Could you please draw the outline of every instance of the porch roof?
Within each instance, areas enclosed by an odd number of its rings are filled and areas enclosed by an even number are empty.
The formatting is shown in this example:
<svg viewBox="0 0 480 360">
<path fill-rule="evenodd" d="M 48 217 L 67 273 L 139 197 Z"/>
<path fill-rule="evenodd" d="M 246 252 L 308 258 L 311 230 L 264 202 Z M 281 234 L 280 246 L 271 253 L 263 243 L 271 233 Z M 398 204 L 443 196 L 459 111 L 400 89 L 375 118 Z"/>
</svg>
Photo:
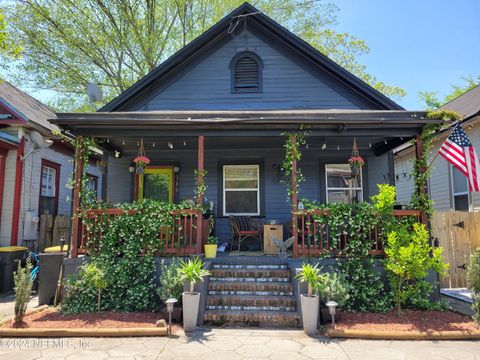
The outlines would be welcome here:
<svg viewBox="0 0 480 360">
<path fill-rule="evenodd" d="M 114 139 L 119 137 L 158 138 L 192 137 L 200 135 L 230 137 L 278 137 L 283 131 L 298 130 L 300 125 L 307 125 L 312 136 L 331 137 L 358 137 L 369 138 L 374 145 L 375 153 L 380 154 L 393 148 L 417 135 L 422 126 L 429 123 L 436 123 L 440 120 L 426 119 L 424 111 L 386 110 L 339 110 L 306 109 L 302 110 L 281 110 L 233 111 L 229 110 L 203 111 L 155 111 L 121 112 L 63 113 L 58 113 L 56 118 L 51 121 L 76 135 L 80 135 Z M 382 144 L 385 138 L 389 139 L 389 144 Z M 114 145 L 115 141 L 109 143 Z"/>
</svg>

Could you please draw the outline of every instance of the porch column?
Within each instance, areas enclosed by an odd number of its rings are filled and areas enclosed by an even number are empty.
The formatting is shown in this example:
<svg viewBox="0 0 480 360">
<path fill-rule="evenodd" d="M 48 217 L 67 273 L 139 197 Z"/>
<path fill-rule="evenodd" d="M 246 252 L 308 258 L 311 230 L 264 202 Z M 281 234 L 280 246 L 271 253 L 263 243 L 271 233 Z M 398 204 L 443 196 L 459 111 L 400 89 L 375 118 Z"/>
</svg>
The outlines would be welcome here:
<svg viewBox="0 0 480 360">
<path fill-rule="evenodd" d="M 293 250 L 293 257 L 297 259 L 298 253 L 298 226 L 297 207 L 298 203 L 297 180 L 297 161 L 295 157 L 292 160 L 291 183 L 292 197 L 291 195 L 292 207 L 292 227 L 294 239 Z M 296 137 L 292 137 L 292 146 L 295 147 L 296 145 Z"/>
<path fill-rule="evenodd" d="M 420 135 L 417 135 L 415 141 L 415 153 L 416 159 L 417 161 L 422 158 L 423 147 L 423 143 L 421 139 Z M 427 190 L 425 184 L 421 183 L 419 187 L 417 191 L 418 191 L 418 195 L 422 196 L 426 194 Z M 422 211 L 421 216 L 421 223 L 427 225 L 427 218 L 426 213 Z M 420 167 L 418 170 L 420 174 L 424 174 L 426 170 L 424 167 Z"/>
<path fill-rule="evenodd" d="M 199 135 L 198 138 L 198 162 L 197 167 L 198 175 L 197 182 L 199 187 L 203 186 L 204 180 L 203 172 L 204 170 L 204 135 Z M 197 234 L 196 251 L 197 255 L 200 255 L 202 250 L 202 215 L 200 214 L 197 218 Z M 203 195 L 198 193 L 197 201 L 197 205 L 201 208 L 203 205 Z"/>
<path fill-rule="evenodd" d="M 83 142 L 83 137 L 78 135 L 77 140 L 77 145 L 75 149 L 75 169 L 74 173 L 73 204 L 72 222 L 71 233 L 71 243 L 70 241 L 71 249 L 71 257 L 76 258 L 78 254 L 79 222 L 81 189 L 83 172 L 84 167 L 81 149 Z"/>
</svg>

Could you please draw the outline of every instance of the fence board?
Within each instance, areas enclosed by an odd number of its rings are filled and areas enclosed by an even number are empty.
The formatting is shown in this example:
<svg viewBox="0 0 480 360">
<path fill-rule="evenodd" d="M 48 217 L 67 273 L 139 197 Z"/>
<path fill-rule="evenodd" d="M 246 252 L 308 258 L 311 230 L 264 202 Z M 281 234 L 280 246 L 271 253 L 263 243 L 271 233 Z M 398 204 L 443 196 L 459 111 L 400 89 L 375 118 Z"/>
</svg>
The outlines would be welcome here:
<svg viewBox="0 0 480 360">
<path fill-rule="evenodd" d="M 447 275 L 441 277 L 440 284 L 442 288 L 452 288 L 467 287 L 466 280 L 465 266 L 467 263 L 470 255 L 473 250 L 480 246 L 480 212 L 475 213 L 471 212 L 437 212 L 432 216 L 431 225 L 433 238 L 438 240 L 439 246 L 443 247 L 443 260 L 450 265 Z"/>
</svg>

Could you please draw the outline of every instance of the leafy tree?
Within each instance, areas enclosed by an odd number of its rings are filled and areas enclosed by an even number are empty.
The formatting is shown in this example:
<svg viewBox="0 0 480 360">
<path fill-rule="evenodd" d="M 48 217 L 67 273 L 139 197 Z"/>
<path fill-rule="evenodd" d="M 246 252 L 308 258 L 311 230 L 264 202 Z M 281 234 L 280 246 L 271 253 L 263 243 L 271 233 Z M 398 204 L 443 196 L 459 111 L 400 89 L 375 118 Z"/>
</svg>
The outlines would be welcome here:
<svg viewBox="0 0 480 360">
<path fill-rule="evenodd" d="M 474 77 L 470 76 L 461 78 L 465 82 L 461 85 L 452 85 L 452 91 L 443 98 L 442 100 L 438 98 L 438 91 L 428 91 L 420 92 L 419 95 L 420 99 L 425 103 L 427 109 L 433 109 L 437 108 L 461 95 L 470 90 L 479 84 L 480 84 L 480 74 Z"/>
<path fill-rule="evenodd" d="M 7 22 L 5 18 L 4 10 L 0 8 L 0 56 L 3 58 L 19 58 L 22 51 L 22 48 L 15 43 L 12 38 L 8 31 Z"/>
<path fill-rule="evenodd" d="M 57 91 L 54 105 L 64 110 L 80 109 L 86 110 L 85 84 L 90 81 L 103 87 L 106 100 L 113 98 L 203 32 L 233 9 L 241 4 L 244 0 L 108 0 L 25 0 L 18 3 L 9 10 L 9 19 L 15 32 L 15 39 L 25 47 L 26 55 L 18 65 L 16 81 L 33 86 Z M 334 30 L 338 9 L 335 5 L 319 1 L 275 0 L 257 0 L 254 5 L 347 69 L 388 96 L 400 98 L 406 94 L 404 90 L 381 82 L 366 72 L 366 67 L 355 60 L 360 56 L 368 53 L 369 49 L 365 42 L 347 33 L 340 33 Z"/>
<path fill-rule="evenodd" d="M 413 233 L 406 227 L 400 227 L 395 231 L 389 233 L 385 250 L 387 257 L 385 263 L 392 291 L 395 295 L 396 303 L 398 312 L 401 313 L 401 309 L 402 305 L 410 305 L 413 307 L 428 307 L 428 296 L 431 290 L 431 284 L 424 280 L 430 269 L 442 273 L 448 268 L 447 264 L 443 263 L 441 256 L 443 248 L 432 248 L 429 244 L 429 237 L 428 232 L 423 224 L 413 224 Z"/>
</svg>

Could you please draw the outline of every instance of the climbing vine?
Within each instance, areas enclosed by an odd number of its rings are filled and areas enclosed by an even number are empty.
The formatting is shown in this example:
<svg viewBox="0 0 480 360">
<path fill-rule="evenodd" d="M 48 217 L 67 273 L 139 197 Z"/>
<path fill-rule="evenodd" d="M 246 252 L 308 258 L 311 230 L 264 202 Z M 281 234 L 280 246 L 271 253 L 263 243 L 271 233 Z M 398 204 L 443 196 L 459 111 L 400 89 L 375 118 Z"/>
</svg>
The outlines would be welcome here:
<svg viewBox="0 0 480 360">
<path fill-rule="evenodd" d="M 422 151 L 418 159 L 415 160 L 413 166 L 414 191 L 412 194 L 411 202 L 413 207 L 420 210 L 429 216 L 432 214 L 433 208 L 433 204 L 427 192 L 421 191 L 427 187 L 427 182 L 431 172 L 428 164 L 434 139 L 437 133 L 444 125 L 459 119 L 458 113 L 452 111 L 442 110 L 432 110 L 427 111 L 426 118 L 443 120 L 445 123 L 433 124 L 428 124 L 424 126 L 419 136 L 419 139 L 422 143 Z"/>
<path fill-rule="evenodd" d="M 301 160 L 302 155 L 301 148 L 306 145 L 306 136 L 310 133 L 302 126 L 299 131 L 295 132 L 285 132 L 281 135 L 286 137 L 285 146 L 285 156 L 284 160 L 282 164 L 282 170 L 285 177 L 284 181 L 288 184 L 288 198 L 291 199 L 294 195 L 298 195 L 300 183 L 304 181 L 305 179 L 302 172 L 300 167 L 297 166 L 296 171 L 296 175 L 297 179 L 296 184 L 292 184 L 291 179 L 293 162 L 294 160 L 298 161 Z"/>
<path fill-rule="evenodd" d="M 195 194 L 197 199 L 200 198 L 204 199 L 204 195 L 207 189 L 206 178 L 207 173 L 208 173 L 205 169 L 201 171 L 197 171 L 199 170 L 197 169 L 194 170 L 195 186 L 194 192 Z M 200 184 L 199 180 L 199 177 L 201 176 L 203 180 Z"/>
</svg>

